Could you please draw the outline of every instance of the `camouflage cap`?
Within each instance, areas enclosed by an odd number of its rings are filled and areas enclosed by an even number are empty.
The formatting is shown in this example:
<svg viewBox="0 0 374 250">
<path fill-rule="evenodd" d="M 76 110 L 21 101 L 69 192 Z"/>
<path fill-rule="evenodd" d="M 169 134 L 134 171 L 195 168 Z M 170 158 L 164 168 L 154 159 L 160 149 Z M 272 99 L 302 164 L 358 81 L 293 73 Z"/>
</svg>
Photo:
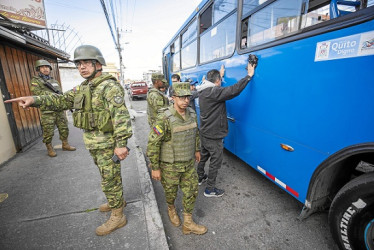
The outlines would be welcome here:
<svg viewBox="0 0 374 250">
<path fill-rule="evenodd" d="M 173 95 L 176 96 L 189 96 L 191 95 L 190 84 L 187 82 L 176 82 L 172 84 L 173 90 Z"/>
<path fill-rule="evenodd" d="M 166 83 L 167 81 L 165 79 L 163 74 L 159 73 L 153 73 L 151 77 L 152 80 L 160 80 Z"/>
</svg>

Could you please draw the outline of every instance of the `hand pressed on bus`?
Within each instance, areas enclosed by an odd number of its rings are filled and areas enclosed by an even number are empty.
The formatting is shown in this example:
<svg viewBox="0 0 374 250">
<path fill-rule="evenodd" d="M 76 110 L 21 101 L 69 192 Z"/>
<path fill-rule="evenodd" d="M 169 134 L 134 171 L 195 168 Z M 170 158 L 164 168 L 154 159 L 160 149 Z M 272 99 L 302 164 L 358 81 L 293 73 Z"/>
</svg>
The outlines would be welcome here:
<svg viewBox="0 0 374 250">
<path fill-rule="evenodd" d="M 250 77 L 253 77 L 256 65 L 251 66 L 253 65 L 252 64 L 248 62 L 248 64 L 246 68 L 247 70 L 247 72 Z"/>
<path fill-rule="evenodd" d="M 12 99 L 10 99 L 3 102 L 6 103 L 18 102 L 18 105 L 24 108 L 30 107 L 35 101 L 33 97 L 31 96 L 27 96 L 23 97 L 20 97 Z"/>
</svg>

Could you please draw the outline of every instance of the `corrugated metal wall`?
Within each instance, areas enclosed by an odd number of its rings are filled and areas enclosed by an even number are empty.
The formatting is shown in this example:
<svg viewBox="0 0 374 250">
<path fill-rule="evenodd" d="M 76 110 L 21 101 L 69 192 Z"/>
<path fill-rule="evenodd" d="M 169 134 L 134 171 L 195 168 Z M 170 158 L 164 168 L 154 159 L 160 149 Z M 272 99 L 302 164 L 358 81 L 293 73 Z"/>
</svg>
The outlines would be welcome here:
<svg viewBox="0 0 374 250">
<path fill-rule="evenodd" d="M 42 59 L 48 60 L 51 64 L 53 69 L 50 75 L 59 80 L 60 78 L 56 59 L 47 58 L 34 52 L 31 52 L 23 48 L 12 46 L 8 44 L 4 44 L 0 43 L 0 72 L 1 70 L 0 77 L 3 78 L 0 82 L 4 100 L 5 99 L 31 95 L 29 86 L 32 76 L 36 75 L 37 73 L 35 69 L 35 60 Z M 42 131 L 40 121 L 40 113 L 38 109 L 34 108 L 24 109 L 17 104 L 13 103 L 11 108 L 11 112 L 8 112 L 8 118 L 12 131 L 17 151 L 21 151 L 23 149 L 42 135 Z"/>
</svg>

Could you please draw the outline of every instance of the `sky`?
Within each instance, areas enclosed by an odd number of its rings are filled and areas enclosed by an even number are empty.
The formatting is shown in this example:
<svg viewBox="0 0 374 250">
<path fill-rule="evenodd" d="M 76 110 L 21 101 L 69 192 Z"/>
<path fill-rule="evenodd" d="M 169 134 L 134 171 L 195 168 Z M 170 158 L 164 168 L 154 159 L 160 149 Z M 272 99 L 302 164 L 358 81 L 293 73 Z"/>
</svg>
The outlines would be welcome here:
<svg viewBox="0 0 374 250">
<path fill-rule="evenodd" d="M 123 63 L 126 68 L 124 74 L 124 79 L 141 80 L 143 72 L 150 70 L 160 70 L 162 63 L 162 50 L 176 33 L 181 26 L 197 7 L 201 0 L 112 0 L 118 4 L 121 2 L 122 7 L 115 10 L 121 18 L 116 25 L 121 28 L 121 40 Z M 100 49 L 107 63 L 115 63 L 119 68 L 119 56 L 112 37 L 101 5 L 100 0 L 44 0 L 47 23 L 48 26 L 56 23 L 60 25 L 69 26 L 78 34 L 84 44 L 94 45 Z M 72 51 L 70 59 L 74 59 Z"/>
</svg>

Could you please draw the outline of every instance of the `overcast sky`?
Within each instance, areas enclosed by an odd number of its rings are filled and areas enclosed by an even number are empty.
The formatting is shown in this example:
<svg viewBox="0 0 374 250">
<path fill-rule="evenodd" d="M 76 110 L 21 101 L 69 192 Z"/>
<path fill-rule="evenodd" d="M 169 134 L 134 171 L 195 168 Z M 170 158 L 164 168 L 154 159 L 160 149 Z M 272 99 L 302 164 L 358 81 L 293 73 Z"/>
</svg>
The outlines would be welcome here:
<svg viewBox="0 0 374 250">
<path fill-rule="evenodd" d="M 129 78 L 134 79 L 141 79 L 144 71 L 160 69 L 162 54 L 162 50 L 184 22 L 193 12 L 200 2 L 199 0 L 122 0 L 122 10 L 117 9 L 118 14 L 122 17 L 117 25 L 122 27 L 122 37 L 121 41 L 124 49 L 122 53 L 125 67 L 125 79 Z M 99 48 L 102 52 L 107 62 L 115 62 L 119 67 L 119 57 L 99 0 L 45 0 L 45 8 L 48 26 L 55 23 L 69 25 L 79 34 L 83 43 L 93 45 Z M 71 60 L 73 57 L 73 53 L 71 53 Z"/>
</svg>

